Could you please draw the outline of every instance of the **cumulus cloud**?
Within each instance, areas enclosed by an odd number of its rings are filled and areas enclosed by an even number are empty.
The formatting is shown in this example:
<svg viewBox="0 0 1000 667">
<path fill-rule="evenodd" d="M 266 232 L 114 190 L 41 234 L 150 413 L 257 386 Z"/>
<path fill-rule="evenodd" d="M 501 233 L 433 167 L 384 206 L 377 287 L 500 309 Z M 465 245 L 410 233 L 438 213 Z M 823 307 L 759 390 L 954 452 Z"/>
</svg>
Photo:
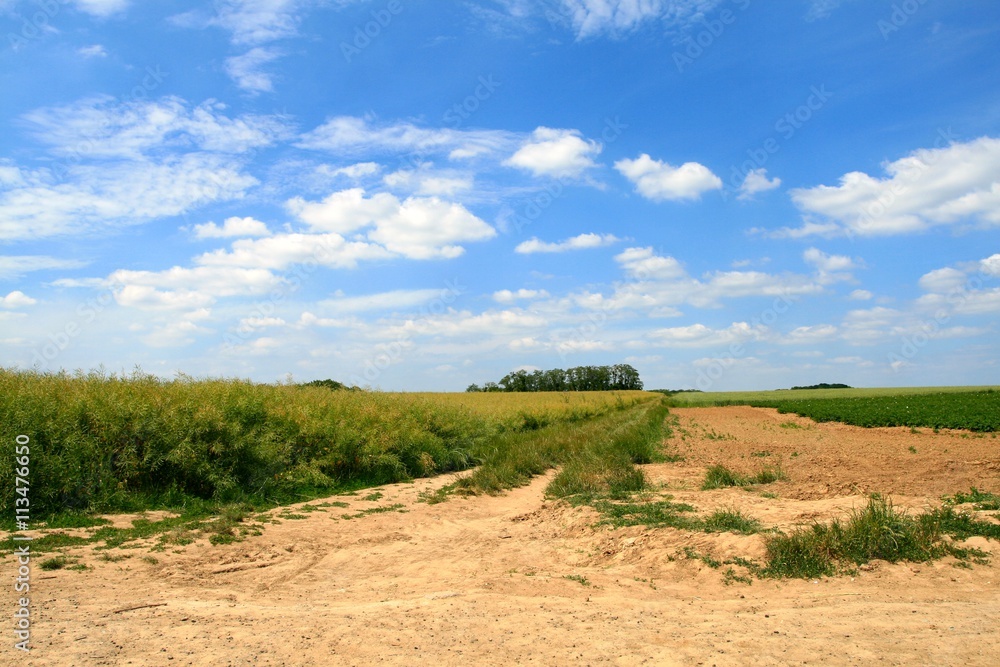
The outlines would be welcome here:
<svg viewBox="0 0 1000 667">
<path fill-rule="evenodd" d="M 22 291 L 16 290 L 0 298 L 0 308 L 11 309 L 33 305 L 37 303 L 37 300 L 26 295 Z"/>
<path fill-rule="evenodd" d="M 636 186 L 636 190 L 644 197 L 654 201 L 667 201 L 698 200 L 704 192 L 722 188 L 722 180 L 705 166 L 695 162 L 689 162 L 677 167 L 658 160 L 654 160 L 647 154 L 642 154 L 634 160 L 624 159 L 615 162 L 615 168 Z"/>
<path fill-rule="evenodd" d="M 779 187 L 781 183 L 781 179 L 776 177 L 772 179 L 768 179 L 767 174 L 767 169 L 760 168 L 749 171 L 746 175 L 740 187 L 737 198 L 741 200 L 747 200 L 751 199 L 758 193 L 775 189 Z"/>
<path fill-rule="evenodd" d="M 858 269 L 862 264 L 856 260 L 844 255 L 829 255 L 815 248 L 810 248 L 803 252 L 803 260 L 815 267 L 820 281 L 826 283 L 852 279 L 851 271 Z"/>
<path fill-rule="evenodd" d="M 761 325 L 752 325 L 746 322 L 735 322 L 728 327 L 721 329 L 717 329 L 701 324 L 659 329 L 653 331 L 648 335 L 657 345 L 665 347 L 690 347 L 694 348 L 716 346 L 762 339 L 767 335 L 767 329 Z"/>
<path fill-rule="evenodd" d="M 390 253 L 414 259 L 451 258 L 461 255 L 464 251 L 459 242 L 488 240 L 496 235 L 496 230 L 459 204 L 445 201 L 437 197 L 410 197 L 401 201 L 389 193 L 379 193 L 367 198 L 361 188 L 355 188 L 334 193 L 320 202 L 308 202 L 298 197 L 288 202 L 288 209 L 315 230 L 342 234 L 370 227 L 366 234 L 367 238 Z"/>
<path fill-rule="evenodd" d="M 594 248 L 607 246 L 618 242 L 622 240 L 611 234 L 584 233 L 559 242 L 544 242 L 534 237 L 521 243 L 515 248 L 515 252 L 521 254 L 544 253 L 556 253 L 574 250 Z"/>
<path fill-rule="evenodd" d="M 506 290 L 495 291 L 492 298 L 499 303 L 512 303 L 517 300 L 529 300 L 549 297 L 549 293 L 544 290 L 532 290 L 523 288 L 516 291 Z"/>
<path fill-rule="evenodd" d="M 226 218 L 221 228 L 214 222 L 195 225 L 194 230 L 196 239 L 242 237 L 250 236 L 254 237 L 265 236 L 270 234 L 266 224 L 251 217 L 234 217 Z"/>
<path fill-rule="evenodd" d="M 869 300 L 873 298 L 873 293 L 867 290 L 861 289 L 856 289 L 851 292 L 849 296 L 850 300 L 861 300 L 859 301 Z"/>
<path fill-rule="evenodd" d="M 503 161 L 504 165 L 528 170 L 536 176 L 565 177 L 580 177 L 586 170 L 596 166 L 592 158 L 601 152 L 602 146 L 597 142 L 583 138 L 580 132 L 575 130 L 538 127 L 527 141 L 511 156 Z"/>
<path fill-rule="evenodd" d="M 1000 138 L 983 137 L 966 143 L 952 143 L 946 147 L 916 150 L 907 156 L 884 165 L 885 177 L 879 177 L 860 172 L 851 172 L 842 176 L 838 185 L 796 189 L 791 192 L 793 202 L 808 215 L 818 215 L 827 219 L 810 230 L 802 229 L 802 235 L 831 232 L 863 236 L 885 236 L 919 232 L 934 227 L 964 224 L 986 227 L 1000 226 Z"/>
</svg>

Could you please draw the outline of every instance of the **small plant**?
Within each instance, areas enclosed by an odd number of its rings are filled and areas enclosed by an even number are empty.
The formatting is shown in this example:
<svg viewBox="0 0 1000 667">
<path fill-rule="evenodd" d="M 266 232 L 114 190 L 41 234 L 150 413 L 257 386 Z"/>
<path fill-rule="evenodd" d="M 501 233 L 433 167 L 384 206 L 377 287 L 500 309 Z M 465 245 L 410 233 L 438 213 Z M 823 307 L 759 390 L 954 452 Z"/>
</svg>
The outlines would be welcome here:
<svg viewBox="0 0 1000 667">
<path fill-rule="evenodd" d="M 917 453 L 917 449 L 913 446 L 912 445 L 908 447 L 908 451 L 913 454 L 915 454 Z"/>
<path fill-rule="evenodd" d="M 785 479 L 786 476 L 780 466 L 766 466 L 754 475 L 748 476 L 737 473 L 721 465 L 712 465 L 707 471 L 701 489 L 707 490 L 730 487 L 744 487 L 756 484 L 766 484 Z"/>
<path fill-rule="evenodd" d="M 973 503 L 976 510 L 1000 510 L 1000 495 L 994 494 L 990 492 L 983 492 L 974 487 L 972 487 L 969 493 L 958 492 L 951 498 L 946 497 L 945 502 L 949 504 L 960 504 Z"/>
<path fill-rule="evenodd" d="M 160 562 L 157 558 L 151 555 L 147 555 L 142 558 L 143 561 L 151 565 L 156 565 Z"/>
<path fill-rule="evenodd" d="M 69 562 L 65 556 L 60 555 L 55 557 L 49 558 L 42 561 L 39 565 L 40 568 L 47 571 L 56 570 L 66 567 Z"/>
<path fill-rule="evenodd" d="M 366 501 L 377 501 L 383 497 L 383 493 L 379 491 L 376 491 L 365 496 L 360 499 Z"/>
<path fill-rule="evenodd" d="M 564 578 L 579 583 L 584 586 L 591 586 L 591 582 L 581 575 L 565 575 Z"/>
</svg>

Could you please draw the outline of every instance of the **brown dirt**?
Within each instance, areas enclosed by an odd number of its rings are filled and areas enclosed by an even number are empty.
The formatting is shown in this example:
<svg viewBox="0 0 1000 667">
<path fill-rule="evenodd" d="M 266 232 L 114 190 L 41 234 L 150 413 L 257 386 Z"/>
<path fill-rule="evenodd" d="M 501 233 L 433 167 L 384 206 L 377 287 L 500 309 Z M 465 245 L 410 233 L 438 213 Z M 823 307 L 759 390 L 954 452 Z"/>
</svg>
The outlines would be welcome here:
<svg viewBox="0 0 1000 667">
<path fill-rule="evenodd" d="M 27 663 L 8 637 L 0 648 L 2 664 L 63 665 L 738 665 L 996 665 L 1000 644 L 1000 544 L 976 538 L 969 542 L 991 553 L 992 564 L 961 568 L 951 559 L 919 564 L 875 563 L 852 576 L 809 581 L 793 580 L 725 584 L 723 572 L 687 555 L 684 548 L 718 559 L 762 556 L 762 537 L 692 533 L 669 529 L 595 527 L 595 512 L 543 499 L 549 476 L 501 497 L 453 498 L 436 506 L 418 502 L 418 494 L 447 484 L 453 475 L 382 487 L 383 498 L 365 501 L 366 493 L 329 499 L 350 503 L 348 508 L 327 507 L 265 527 L 262 534 L 235 544 L 212 546 L 205 540 L 151 554 L 148 547 L 100 552 L 89 547 L 66 550 L 92 570 L 32 570 L 33 650 Z M 976 488 L 1000 493 L 999 439 L 958 432 L 913 434 L 907 429 L 861 429 L 835 424 L 821 424 L 763 409 L 728 407 L 673 410 L 679 420 L 668 446 L 686 456 L 682 462 L 645 466 L 647 474 L 675 498 L 705 511 L 731 506 L 782 529 L 843 515 L 875 491 L 891 494 L 896 504 L 917 509 L 938 504 L 941 495 Z M 749 473 L 778 460 L 790 479 L 755 489 L 698 490 L 707 465 L 718 462 Z M 342 515 L 398 503 L 406 509 L 346 519 Z M 101 552 L 128 558 L 113 563 L 99 559 Z M 10 556 L 0 561 L 0 570 L 11 572 Z"/>
</svg>

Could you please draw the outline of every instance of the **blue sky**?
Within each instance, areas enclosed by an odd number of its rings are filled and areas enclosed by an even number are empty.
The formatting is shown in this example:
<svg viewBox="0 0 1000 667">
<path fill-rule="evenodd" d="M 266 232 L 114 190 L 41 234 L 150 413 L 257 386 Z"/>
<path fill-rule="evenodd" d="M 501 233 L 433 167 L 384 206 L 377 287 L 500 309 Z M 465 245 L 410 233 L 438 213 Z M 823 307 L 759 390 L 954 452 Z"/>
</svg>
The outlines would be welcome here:
<svg viewBox="0 0 1000 667">
<path fill-rule="evenodd" d="M 20 368 L 142 370 L 160 375 L 239 376 L 260 381 L 334 379 L 389 390 L 461 390 L 515 370 L 627 362 L 638 368 L 647 387 L 738 390 L 840 381 L 859 386 L 997 384 L 1000 295 L 1000 5 L 992 1 L 728 0 L 221 0 L 210 2 L 107 0 L 0 0 L 2 115 L 0 142 L 0 365 Z"/>
</svg>

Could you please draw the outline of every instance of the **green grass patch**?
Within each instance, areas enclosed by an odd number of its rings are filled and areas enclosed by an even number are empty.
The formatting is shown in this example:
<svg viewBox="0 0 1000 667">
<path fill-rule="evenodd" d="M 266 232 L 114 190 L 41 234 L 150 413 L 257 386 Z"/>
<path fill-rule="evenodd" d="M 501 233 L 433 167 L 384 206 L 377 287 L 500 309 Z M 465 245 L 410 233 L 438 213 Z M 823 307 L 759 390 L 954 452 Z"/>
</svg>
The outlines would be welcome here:
<svg viewBox="0 0 1000 667">
<path fill-rule="evenodd" d="M 766 466 L 753 475 L 745 475 L 735 472 L 724 466 L 718 464 L 709 467 L 701 487 L 704 490 L 732 487 L 744 487 L 762 484 L 767 484 L 786 479 L 786 476 L 780 466 Z"/>
<path fill-rule="evenodd" d="M 374 514 L 390 512 L 406 512 L 403 504 L 398 504 L 376 507 L 362 510 L 355 514 L 343 514 L 340 518 L 347 520 L 355 519 Z"/>
<path fill-rule="evenodd" d="M 972 487 L 969 493 L 958 492 L 953 496 L 944 499 L 947 504 L 960 504 L 973 503 L 976 510 L 1000 510 L 1000 495 L 989 492 L 984 492 Z"/>
<path fill-rule="evenodd" d="M 854 511 L 845 523 L 837 520 L 829 524 L 819 524 L 787 534 L 770 537 L 767 541 L 767 564 L 760 572 L 761 576 L 808 578 L 832 575 L 851 567 L 879 559 L 894 563 L 902 561 L 923 562 L 949 555 L 964 560 L 971 558 L 983 563 L 986 554 L 978 550 L 954 546 L 942 538 L 948 535 L 960 540 L 975 535 L 1000 539 L 1000 526 L 978 520 L 966 514 L 958 514 L 950 507 L 916 516 L 897 510 L 888 499 L 874 494 L 865 507 Z"/>
<path fill-rule="evenodd" d="M 42 570 L 49 571 L 61 569 L 67 566 L 70 561 L 64 556 L 61 555 L 43 560 L 39 563 L 39 566 Z"/>
</svg>

